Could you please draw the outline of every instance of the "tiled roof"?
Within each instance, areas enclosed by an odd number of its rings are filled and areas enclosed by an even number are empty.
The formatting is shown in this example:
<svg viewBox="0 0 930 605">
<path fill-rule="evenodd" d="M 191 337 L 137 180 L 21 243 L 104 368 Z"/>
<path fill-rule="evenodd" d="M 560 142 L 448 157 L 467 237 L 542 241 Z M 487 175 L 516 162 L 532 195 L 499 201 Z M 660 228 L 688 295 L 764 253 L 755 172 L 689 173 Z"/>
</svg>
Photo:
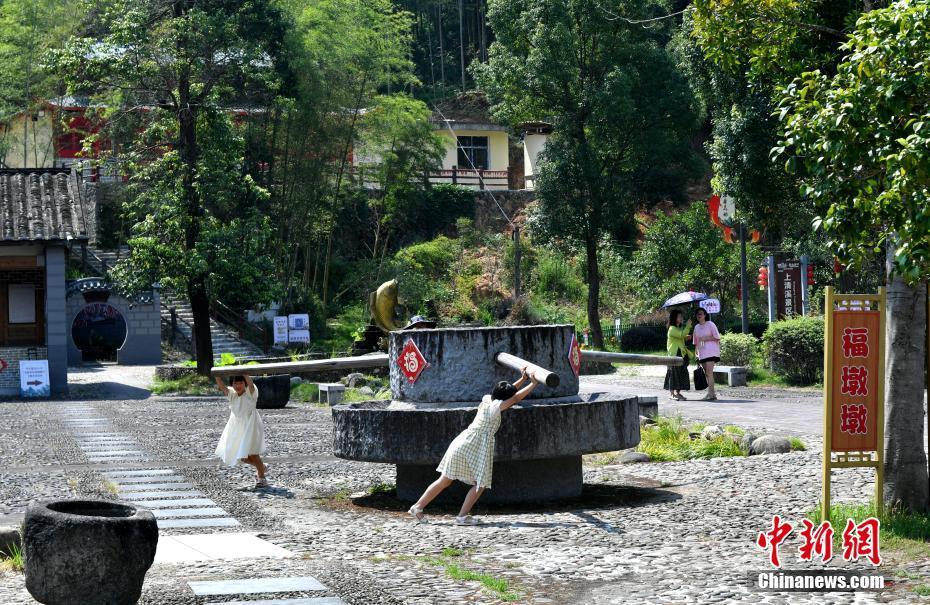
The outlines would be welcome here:
<svg viewBox="0 0 930 605">
<path fill-rule="evenodd" d="M 71 239 L 87 239 L 85 215 L 78 191 L 77 176 L 66 172 L 37 170 L 32 172 L 20 170 L 0 171 L 0 241 L 55 241 Z"/>
</svg>

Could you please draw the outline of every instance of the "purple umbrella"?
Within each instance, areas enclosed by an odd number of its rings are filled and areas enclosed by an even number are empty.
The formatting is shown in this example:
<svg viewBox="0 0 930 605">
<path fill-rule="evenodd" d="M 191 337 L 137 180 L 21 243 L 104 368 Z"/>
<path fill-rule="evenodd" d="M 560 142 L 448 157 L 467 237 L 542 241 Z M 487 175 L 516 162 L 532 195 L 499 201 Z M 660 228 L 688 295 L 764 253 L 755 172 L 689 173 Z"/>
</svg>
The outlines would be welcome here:
<svg viewBox="0 0 930 605">
<path fill-rule="evenodd" d="M 666 300 L 662 307 L 663 308 L 691 303 L 703 300 L 709 298 L 706 294 L 699 292 L 689 291 L 680 293 Z"/>
</svg>

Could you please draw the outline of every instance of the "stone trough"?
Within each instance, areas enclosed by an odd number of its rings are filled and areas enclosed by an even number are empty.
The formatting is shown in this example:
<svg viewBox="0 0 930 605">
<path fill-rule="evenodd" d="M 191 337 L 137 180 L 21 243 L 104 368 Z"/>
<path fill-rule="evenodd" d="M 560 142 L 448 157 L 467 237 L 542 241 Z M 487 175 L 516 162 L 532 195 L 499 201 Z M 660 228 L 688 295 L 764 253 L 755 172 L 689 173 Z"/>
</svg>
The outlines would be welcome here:
<svg viewBox="0 0 930 605">
<path fill-rule="evenodd" d="M 582 495 L 582 455 L 635 447 L 639 442 L 639 399 L 604 391 L 579 393 L 579 382 L 568 360 L 575 328 L 570 325 L 487 328 L 461 328 L 397 331 L 390 333 L 389 352 L 392 401 L 367 402 L 333 407 L 335 455 L 344 459 L 397 464 L 397 494 L 402 500 L 415 501 L 428 484 L 438 477 L 435 468 L 452 439 L 471 423 L 480 400 L 498 380 L 515 381 L 519 374 L 497 362 L 498 353 L 508 353 L 557 374 L 557 379 L 538 385 L 531 398 L 503 413 L 501 426 L 497 434 L 493 484 L 482 498 L 483 502 L 512 503 L 554 500 Z M 414 381 L 404 374 L 401 357 L 410 340 L 427 363 Z M 455 501 L 463 495 L 466 487 L 457 483 L 458 489 L 445 490 L 443 498 Z"/>
</svg>

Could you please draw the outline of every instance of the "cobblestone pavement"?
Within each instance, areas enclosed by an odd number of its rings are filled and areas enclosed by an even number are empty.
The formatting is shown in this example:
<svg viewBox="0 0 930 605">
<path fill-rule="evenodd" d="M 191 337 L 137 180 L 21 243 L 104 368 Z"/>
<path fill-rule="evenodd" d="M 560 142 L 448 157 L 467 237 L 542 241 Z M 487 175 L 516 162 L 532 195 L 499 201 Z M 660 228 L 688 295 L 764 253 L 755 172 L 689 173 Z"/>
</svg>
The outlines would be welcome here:
<svg viewBox="0 0 930 605">
<path fill-rule="evenodd" d="M 146 578 L 143 605 L 200 604 L 244 598 L 195 596 L 187 582 L 201 580 L 313 576 L 344 601 L 353 605 L 392 604 L 502 603 L 504 598 L 527 604 L 702 603 L 912 603 L 924 600 L 913 589 L 930 583 L 930 560 L 904 564 L 888 554 L 879 572 L 898 583 L 880 593 L 837 593 L 825 594 L 754 592 L 747 586 L 747 574 L 767 569 L 766 554 L 754 545 L 756 534 L 770 525 L 773 513 L 797 524 L 817 500 L 820 487 L 820 441 L 814 424 L 807 432 L 787 431 L 776 416 L 750 427 L 801 436 L 808 451 L 746 458 L 585 467 L 585 494 L 579 500 L 557 504 L 504 508 L 476 506 L 482 526 L 454 527 L 451 508 L 430 508 L 428 525 L 413 525 L 385 485 L 394 483 L 393 466 L 340 460 L 330 456 L 331 422 L 328 409 L 297 405 L 262 412 L 267 431 L 270 490 L 254 490 L 247 467 L 225 468 L 209 459 L 228 414 L 220 398 L 178 399 L 152 397 L 141 400 L 0 403 L 0 523 L 17 519 L 31 498 L 82 495 L 115 499 L 111 478 L 115 469 L 171 469 L 242 526 L 201 528 L 196 533 L 250 532 L 294 554 L 290 557 L 155 564 Z M 73 415 L 63 414 L 68 405 L 135 444 L 146 455 L 131 462 L 90 462 Z M 847 501 L 871 493 L 871 477 L 864 471 L 837 471 L 833 497 Z M 0 574 L 0 604 L 13 605 L 32 603 L 19 573 Z M 458 567 L 509 581 L 510 594 L 502 596 L 474 580 L 456 579 Z M 781 551 L 787 567 L 803 569 L 796 555 L 796 540 Z M 161 528 L 162 539 L 195 533 L 189 528 Z M 250 596 L 246 599 L 320 596 L 315 592 Z M 632 380 L 617 375 L 585 379 L 586 384 Z M 849 565 L 836 556 L 829 569 L 868 569 Z"/>
</svg>

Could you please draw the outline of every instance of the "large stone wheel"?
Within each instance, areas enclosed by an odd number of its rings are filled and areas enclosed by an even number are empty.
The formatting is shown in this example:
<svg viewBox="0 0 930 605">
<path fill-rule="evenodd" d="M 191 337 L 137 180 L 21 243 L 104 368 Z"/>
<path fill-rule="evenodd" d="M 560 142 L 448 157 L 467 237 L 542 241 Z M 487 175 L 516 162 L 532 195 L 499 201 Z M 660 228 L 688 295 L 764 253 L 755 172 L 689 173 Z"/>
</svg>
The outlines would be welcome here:
<svg viewBox="0 0 930 605">
<path fill-rule="evenodd" d="M 126 503 L 89 499 L 85 500 L 48 500 L 30 502 L 26 512 L 23 542 L 26 588 L 37 601 L 46 605 L 133 605 L 139 600 L 145 575 L 154 560 L 158 537 L 158 528 L 153 514 Z"/>
</svg>

